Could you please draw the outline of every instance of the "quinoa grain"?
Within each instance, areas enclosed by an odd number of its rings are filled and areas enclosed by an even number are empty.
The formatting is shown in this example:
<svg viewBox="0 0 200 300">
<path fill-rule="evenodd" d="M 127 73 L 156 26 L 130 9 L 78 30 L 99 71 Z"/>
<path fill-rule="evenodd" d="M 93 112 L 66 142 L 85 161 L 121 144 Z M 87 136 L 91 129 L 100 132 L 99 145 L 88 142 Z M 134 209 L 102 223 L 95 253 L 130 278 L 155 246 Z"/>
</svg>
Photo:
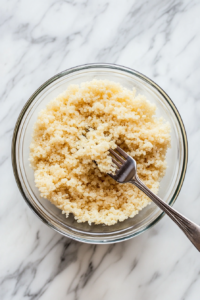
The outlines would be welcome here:
<svg viewBox="0 0 200 300">
<path fill-rule="evenodd" d="M 131 91 L 123 88 L 120 84 L 104 80 L 94 80 L 80 85 L 70 85 L 67 90 L 49 103 L 45 109 L 41 111 L 34 127 L 33 138 L 30 147 L 30 163 L 34 171 L 35 183 L 40 192 L 41 196 L 49 200 L 66 214 L 72 213 L 78 222 L 112 225 L 119 221 L 123 221 L 129 217 L 133 217 L 150 202 L 149 198 L 131 184 L 120 185 L 107 175 L 108 171 L 114 173 L 115 169 L 112 165 L 108 150 L 118 145 L 136 160 L 138 174 L 141 179 L 154 193 L 158 193 L 159 181 L 165 174 L 166 164 L 165 156 L 170 143 L 170 129 L 169 124 L 155 117 L 156 106 L 148 101 L 141 95 L 135 96 L 135 90 Z"/>
</svg>

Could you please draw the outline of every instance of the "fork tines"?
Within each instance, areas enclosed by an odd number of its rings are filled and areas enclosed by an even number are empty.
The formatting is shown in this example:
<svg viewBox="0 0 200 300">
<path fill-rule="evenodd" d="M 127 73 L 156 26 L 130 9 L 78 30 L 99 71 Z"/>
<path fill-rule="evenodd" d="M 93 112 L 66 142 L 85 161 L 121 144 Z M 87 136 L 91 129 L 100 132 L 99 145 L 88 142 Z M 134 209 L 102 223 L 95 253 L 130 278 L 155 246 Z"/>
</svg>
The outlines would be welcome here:
<svg viewBox="0 0 200 300">
<path fill-rule="evenodd" d="M 125 160 L 118 154 L 117 154 L 115 150 L 116 150 L 126 159 L 128 158 L 128 157 L 127 153 L 122 150 L 118 145 L 117 147 L 114 151 L 113 149 L 109 149 L 109 151 L 115 158 L 112 157 L 112 162 L 120 168 L 122 167 L 122 165 L 127 161 Z"/>
</svg>

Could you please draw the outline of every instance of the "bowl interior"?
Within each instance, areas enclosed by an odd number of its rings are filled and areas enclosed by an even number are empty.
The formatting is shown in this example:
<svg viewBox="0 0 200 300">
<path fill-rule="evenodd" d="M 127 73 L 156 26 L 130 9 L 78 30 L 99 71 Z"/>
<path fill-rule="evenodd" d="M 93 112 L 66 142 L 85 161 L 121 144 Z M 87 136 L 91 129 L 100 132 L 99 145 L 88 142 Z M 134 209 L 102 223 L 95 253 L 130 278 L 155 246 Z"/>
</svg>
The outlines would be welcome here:
<svg viewBox="0 0 200 300">
<path fill-rule="evenodd" d="M 47 200 L 40 197 L 38 190 L 35 186 L 33 170 L 29 167 L 29 146 L 31 142 L 33 127 L 39 112 L 45 108 L 46 104 L 59 94 L 66 90 L 70 84 L 77 84 L 94 79 L 106 79 L 117 82 L 129 89 L 136 88 L 137 94 L 145 95 L 149 101 L 156 104 L 157 108 L 157 116 L 161 116 L 171 125 L 171 147 L 167 153 L 167 169 L 166 174 L 161 181 L 158 195 L 167 203 L 171 203 L 176 195 L 177 187 L 179 185 L 184 162 L 184 145 L 180 125 L 176 113 L 170 103 L 166 100 L 162 90 L 160 91 L 149 81 L 139 73 L 130 72 L 120 69 L 95 67 L 97 68 L 80 69 L 73 72 L 65 71 L 43 85 L 31 98 L 24 112 L 18 131 L 16 145 L 16 160 L 18 173 L 23 190 L 29 202 L 38 214 L 55 228 L 65 235 L 69 234 L 73 237 L 78 236 L 83 236 L 87 239 L 103 239 L 106 241 L 113 239 L 114 236 L 124 236 L 137 234 L 149 226 L 162 213 L 153 202 L 142 210 L 137 216 L 118 223 L 112 226 L 98 225 L 94 225 L 90 226 L 86 223 L 78 223 L 71 214 L 67 219 L 60 210 L 53 205 Z"/>
</svg>

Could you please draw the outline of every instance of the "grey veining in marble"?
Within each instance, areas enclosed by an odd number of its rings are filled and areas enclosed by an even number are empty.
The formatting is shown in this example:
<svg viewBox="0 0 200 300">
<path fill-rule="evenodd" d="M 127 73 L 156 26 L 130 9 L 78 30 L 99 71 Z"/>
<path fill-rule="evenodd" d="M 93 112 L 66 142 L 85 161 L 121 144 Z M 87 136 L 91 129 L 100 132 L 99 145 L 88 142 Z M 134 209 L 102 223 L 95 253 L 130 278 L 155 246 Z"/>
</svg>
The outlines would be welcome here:
<svg viewBox="0 0 200 300">
<path fill-rule="evenodd" d="M 42 83 L 55 74 L 67 68 L 81 64 L 95 62 L 107 62 L 120 64 L 136 69 L 156 81 L 171 97 L 182 115 L 188 135 L 189 147 L 189 158 L 188 169 L 184 185 L 176 203 L 175 208 L 196 222 L 200 224 L 200 186 L 199 182 L 200 158 L 199 154 L 200 138 L 200 2 L 196 0 L 175 1 L 167 0 L 138 1 L 130 0 L 46 0 L 42 1 L 16 0 L 9 1 L 4 0 L 0 1 L 0 72 L 1 76 L 0 93 L 0 245 L 0 300 L 40 299 L 45 300 L 98 300 L 102 299 L 109 300 L 139 300 L 198 300 L 200 296 L 200 255 L 176 226 L 166 216 L 154 227 L 135 239 L 119 244 L 98 246 L 82 244 L 63 237 L 46 226 L 34 215 L 22 198 L 16 185 L 12 171 L 10 152 L 13 128 L 20 111 L 29 97 Z"/>
</svg>

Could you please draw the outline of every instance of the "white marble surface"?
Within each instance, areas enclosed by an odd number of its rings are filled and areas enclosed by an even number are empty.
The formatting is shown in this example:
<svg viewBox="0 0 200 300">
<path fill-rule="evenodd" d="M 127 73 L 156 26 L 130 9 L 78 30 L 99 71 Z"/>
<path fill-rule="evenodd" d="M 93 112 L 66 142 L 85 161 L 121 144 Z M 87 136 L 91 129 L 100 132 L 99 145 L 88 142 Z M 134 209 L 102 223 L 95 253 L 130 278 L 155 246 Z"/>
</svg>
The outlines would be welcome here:
<svg viewBox="0 0 200 300">
<path fill-rule="evenodd" d="M 199 154 L 200 134 L 200 2 L 196 0 L 179 1 L 163 0 L 142 1 L 126 0 L 48 0 L 39 1 L 15 0 L 11 1 L 1 0 L 0 5 L 0 72 L 1 76 L 0 93 L 0 256 L 0 300 L 42 299 L 71 300 L 125 299 L 156 300 L 197 300 L 200 296 L 200 255 L 175 225 L 166 216 L 155 226 L 137 238 L 120 244 L 99 246 L 82 244 L 63 237 L 46 226 L 33 214 L 20 195 L 13 176 L 10 153 L 12 133 L 18 114 L 29 97 L 39 85 L 58 72 L 76 65 L 92 62 L 104 62 L 115 63 L 131 67 L 147 75 L 163 87 L 171 97 L 179 109 L 184 121 L 188 135 L 189 145 L 189 158 L 188 169 L 184 185 L 174 207 L 200 225 L 200 186 L 199 182 L 200 158 Z"/>
</svg>

